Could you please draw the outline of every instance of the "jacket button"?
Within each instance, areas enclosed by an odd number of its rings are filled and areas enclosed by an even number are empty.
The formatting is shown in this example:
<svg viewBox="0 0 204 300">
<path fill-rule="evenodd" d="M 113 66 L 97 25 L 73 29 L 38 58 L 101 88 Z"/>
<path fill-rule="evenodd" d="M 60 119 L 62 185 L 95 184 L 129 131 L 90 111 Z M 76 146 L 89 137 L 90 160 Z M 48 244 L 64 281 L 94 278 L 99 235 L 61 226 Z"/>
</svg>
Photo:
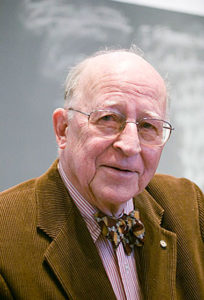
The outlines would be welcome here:
<svg viewBox="0 0 204 300">
<path fill-rule="evenodd" d="M 160 241 L 160 245 L 164 250 L 167 246 L 167 243 L 163 240 Z"/>
</svg>

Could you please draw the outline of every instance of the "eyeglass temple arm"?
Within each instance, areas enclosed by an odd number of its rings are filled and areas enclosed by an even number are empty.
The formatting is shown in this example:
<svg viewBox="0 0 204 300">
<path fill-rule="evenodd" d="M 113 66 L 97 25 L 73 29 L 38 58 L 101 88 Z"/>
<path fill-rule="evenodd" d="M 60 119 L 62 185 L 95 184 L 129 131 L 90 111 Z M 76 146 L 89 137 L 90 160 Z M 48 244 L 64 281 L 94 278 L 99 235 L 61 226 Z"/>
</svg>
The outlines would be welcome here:
<svg viewBox="0 0 204 300">
<path fill-rule="evenodd" d="M 85 115 L 89 117 L 91 115 L 88 113 L 86 113 L 76 109 L 70 108 L 67 109 L 73 111 L 78 112 Z"/>
</svg>

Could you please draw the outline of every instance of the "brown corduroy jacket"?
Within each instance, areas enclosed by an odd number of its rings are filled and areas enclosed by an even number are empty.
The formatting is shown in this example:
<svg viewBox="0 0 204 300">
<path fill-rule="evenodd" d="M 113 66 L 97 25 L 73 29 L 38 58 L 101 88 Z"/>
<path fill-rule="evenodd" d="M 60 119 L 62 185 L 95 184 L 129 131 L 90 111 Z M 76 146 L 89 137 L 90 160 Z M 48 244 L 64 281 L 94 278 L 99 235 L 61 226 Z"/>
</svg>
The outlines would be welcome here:
<svg viewBox="0 0 204 300">
<path fill-rule="evenodd" d="M 23 183 L 0 194 L 0 299 L 39 300 L 50 300 L 71 299 L 82 300 L 87 299 L 108 300 L 116 299 L 98 253 L 83 219 L 68 193 L 61 179 L 57 169 L 56 161 L 45 174 L 38 178 Z M 171 300 L 204 299 L 204 204 L 203 195 L 196 185 L 185 179 L 178 179 L 164 175 L 156 175 L 147 187 L 144 192 L 134 198 L 135 207 L 140 210 L 140 214 L 146 230 L 146 239 L 143 247 L 135 249 L 138 273 L 141 283 L 144 299 L 159 300 Z"/>
</svg>

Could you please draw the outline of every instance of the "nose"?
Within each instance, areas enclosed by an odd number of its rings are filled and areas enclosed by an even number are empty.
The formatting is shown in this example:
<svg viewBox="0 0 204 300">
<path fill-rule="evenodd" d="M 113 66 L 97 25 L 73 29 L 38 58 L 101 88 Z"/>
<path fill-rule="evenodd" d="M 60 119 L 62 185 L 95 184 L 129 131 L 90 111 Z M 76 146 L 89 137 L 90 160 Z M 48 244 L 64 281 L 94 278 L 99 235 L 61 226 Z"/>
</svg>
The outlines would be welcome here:
<svg viewBox="0 0 204 300">
<path fill-rule="evenodd" d="M 114 148 L 120 150 L 127 156 L 132 156 L 136 155 L 141 152 L 141 147 L 138 134 L 137 125 L 133 122 L 127 122 L 125 127 L 123 130 L 114 142 L 113 145 Z"/>
</svg>

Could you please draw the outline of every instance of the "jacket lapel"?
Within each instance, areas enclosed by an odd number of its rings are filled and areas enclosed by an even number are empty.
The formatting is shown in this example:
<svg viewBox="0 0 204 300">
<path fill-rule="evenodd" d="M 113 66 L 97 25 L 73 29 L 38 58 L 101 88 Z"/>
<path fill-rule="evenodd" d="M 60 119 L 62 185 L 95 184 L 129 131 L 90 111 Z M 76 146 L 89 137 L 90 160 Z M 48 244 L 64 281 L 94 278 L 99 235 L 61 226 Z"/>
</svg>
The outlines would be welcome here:
<svg viewBox="0 0 204 300">
<path fill-rule="evenodd" d="M 177 251 L 176 244 L 176 234 L 161 227 L 162 217 L 164 212 L 161 206 L 153 199 L 149 193 L 145 190 L 142 194 L 138 195 L 135 199 L 135 207 L 139 209 L 141 219 L 145 226 L 145 242 L 143 247 L 136 247 L 135 253 L 136 257 L 138 274 L 144 295 L 144 299 L 176 299 L 176 255 Z"/>
<path fill-rule="evenodd" d="M 57 161 L 51 168 L 46 174 L 39 178 L 36 186 L 36 190 L 38 210 L 38 227 L 42 230 L 51 238 L 51 242 L 45 252 L 44 256 L 46 261 L 70 299 L 115 299 L 115 296 L 102 263 L 95 246 L 84 221 L 69 195 L 61 179 L 57 170 Z"/>
</svg>

